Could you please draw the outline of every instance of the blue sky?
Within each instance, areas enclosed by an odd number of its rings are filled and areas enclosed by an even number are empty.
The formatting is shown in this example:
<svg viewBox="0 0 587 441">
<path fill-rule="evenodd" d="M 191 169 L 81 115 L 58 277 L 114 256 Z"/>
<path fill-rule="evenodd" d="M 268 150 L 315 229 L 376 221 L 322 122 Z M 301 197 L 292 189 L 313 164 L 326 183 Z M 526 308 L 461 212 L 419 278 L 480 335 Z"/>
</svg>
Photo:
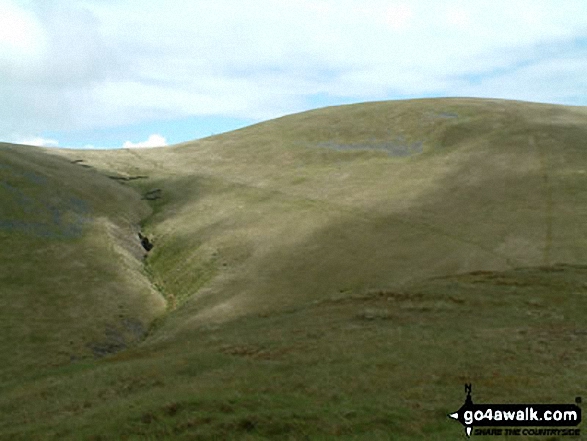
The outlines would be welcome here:
<svg viewBox="0 0 587 441">
<path fill-rule="evenodd" d="M 489 97 L 587 106 L 587 3 L 583 0 L 548 1 L 544 0 L 441 0 L 386 1 L 332 0 L 202 0 L 61 0 L 57 3 L 40 0 L 0 0 L 0 141 L 63 147 L 88 148 L 146 147 L 175 144 L 228 131 L 268 119 L 323 106 L 377 100 L 453 96 Z"/>
</svg>

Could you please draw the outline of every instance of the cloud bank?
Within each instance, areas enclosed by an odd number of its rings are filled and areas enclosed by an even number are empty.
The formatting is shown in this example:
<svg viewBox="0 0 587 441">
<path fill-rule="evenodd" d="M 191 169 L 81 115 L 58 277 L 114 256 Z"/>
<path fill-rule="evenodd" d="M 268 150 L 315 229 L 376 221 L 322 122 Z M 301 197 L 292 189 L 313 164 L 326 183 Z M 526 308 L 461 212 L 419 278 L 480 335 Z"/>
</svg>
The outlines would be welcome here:
<svg viewBox="0 0 587 441">
<path fill-rule="evenodd" d="M 210 115 L 261 120 L 314 107 L 323 103 L 436 96 L 475 96 L 587 105 L 587 3 L 583 0 L 548 1 L 544 0 L 411 1 L 307 0 L 271 0 L 195 2 L 190 0 L 165 1 L 111 0 L 64 0 L 59 2 L 2 0 L 0 16 L 0 139 L 23 137 L 49 130 L 78 130 L 118 126 L 158 119 L 171 119 L 194 115 Z"/>
</svg>

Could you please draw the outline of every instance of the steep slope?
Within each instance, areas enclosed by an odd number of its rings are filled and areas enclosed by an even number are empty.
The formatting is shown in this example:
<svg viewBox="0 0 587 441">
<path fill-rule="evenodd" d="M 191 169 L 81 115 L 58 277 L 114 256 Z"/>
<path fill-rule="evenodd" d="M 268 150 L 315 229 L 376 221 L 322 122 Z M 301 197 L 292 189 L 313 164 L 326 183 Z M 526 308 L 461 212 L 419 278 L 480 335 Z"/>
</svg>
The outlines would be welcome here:
<svg viewBox="0 0 587 441">
<path fill-rule="evenodd" d="M 136 233 L 140 219 L 149 214 L 149 209 L 136 192 L 125 188 L 96 172 L 53 156 L 38 148 L 0 144 L 0 304 L 0 345 L 3 361 L 0 365 L 0 382 L 39 372 L 44 367 L 68 364 L 73 360 L 103 355 L 125 348 L 130 342 L 142 339 L 152 320 L 164 311 L 165 304 L 159 293 L 153 290 L 142 268 L 142 252 Z"/>
</svg>

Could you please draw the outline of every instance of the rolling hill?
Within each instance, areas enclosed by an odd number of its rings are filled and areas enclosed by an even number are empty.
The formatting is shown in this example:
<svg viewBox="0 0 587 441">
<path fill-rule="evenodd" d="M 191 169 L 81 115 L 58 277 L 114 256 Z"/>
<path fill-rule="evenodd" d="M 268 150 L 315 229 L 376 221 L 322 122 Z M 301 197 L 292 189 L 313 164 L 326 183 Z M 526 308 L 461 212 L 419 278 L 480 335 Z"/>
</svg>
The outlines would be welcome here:
<svg viewBox="0 0 587 441">
<path fill-rule="evenodd" d="M 2 328 L 0 347 L 7 361 L 0 366 L 0 439 L 449 439 L 461 435 L 461 427 L 445 417 L 462 405 L 464 382 L 473 382 L 477 400 L 491 402 L 566 402 L 585 392 L 584 372 L 587 253 L 587 110 L 583 108 L 498 100 L 464 99 L 424 99 L 330 107 L 279 118 L 225 134 L 165 148 L 106 151 L 59 150 L 0 144 L 0 293 Z M 148 253 L 141 247 L 139 232 L 149 238 L 154 247 Z"/>
</svg>

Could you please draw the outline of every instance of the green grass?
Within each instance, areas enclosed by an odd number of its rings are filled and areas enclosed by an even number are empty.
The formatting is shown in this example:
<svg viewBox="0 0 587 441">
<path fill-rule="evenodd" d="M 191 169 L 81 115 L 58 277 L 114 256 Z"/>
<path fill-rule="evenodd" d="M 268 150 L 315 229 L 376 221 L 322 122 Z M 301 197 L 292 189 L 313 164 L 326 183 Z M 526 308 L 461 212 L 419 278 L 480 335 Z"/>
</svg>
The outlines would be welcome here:
<svg viewBox="0 0 587 441">
<path fill-rule="evenodd" d="M 0 346 L 4 358 L 0 371 L 2 381 L 44 368 L 94 356 L 95 349 L 126 345 L 141 339 L 141 328 L 147 329 L 152 320 L 164 312 L 164 302 L 152 287 L 142 268 L 140 247 L 132 226 L 150 211 L 131 190 L 122 188 L 96 172 L 87 171 L 59 158 L 52 157 L 39 149 L 0 145 L 1 198 L 4 203 L 0 208 L 0 236 L 3 245 L 0 252 L 1 320 Z"/>
<path fill-rule="evenodd" d="M 277 119 L 222 135 L 163 149 L 107 151 L 60 151 L 0 145 L 0 174 L 6 182 L 0 218 L 42 225 L 36 229 L 3 225 L 0 273 L 2 328 L 0 350 L 9 355 L 0 383 L 0 439 L 458 439 L 463 429 L 445 416 L 462 405 L 464 382 L 472 382 L 476 402 L 568 402 L 585 393 L 584 372 L 586 243 L 587 161 L 583 148 L 587 133 L 586 109 L 495 100 L 443 99 L 371 103 L 322 109 Z M 144 262 L 136 235 L 140 227 L 156 245 Z M 140 196 L 159 188 L 161 199 L 146 201 Z M 79 223 L 82 229 L 70 237 L 61 231 Z M 51 206 L 64 213 L 57 223 Z"/>
<path fill-rule="evenodd" d="M 156 439 L 239 439 L 246 435 L 257 438 L 331 439 L 340 436 L 344 439 L 414 439 L 448 439 L 460 436 L 461 426 L 446 419 L 446 414 L 457 409 L 463 401 L 462 384 L 472 381 L 477 402 L 566 402 L 584 392 L 583 375 L 585 327 L 580 325 L 582 312 L 587 308 L 584 282 L 587 271 L 586 267 L 559 266 L 556 273 L 538 269 L 522 269 L 478 275 L 471 274 L 428 280 L 401 292 L 381 291 L 360 296 L 338 297 L 275 314 L 238 319 L 220 327 L 204 327 L 177 335 L 174 342 L 146 344 L 141 348 L 119 353 L 93 366 L 75 364 L 51 370 L 24 388 L 15 387 L 2 394 L 0 409 L 5 413 L 18 402 L 27 406 L 13 408 L 10 437 L 20 434 L 24 440 L 40 436 L 50 439 L 68 438 L 139 439 L 146 435 Z"/>
</svg>

